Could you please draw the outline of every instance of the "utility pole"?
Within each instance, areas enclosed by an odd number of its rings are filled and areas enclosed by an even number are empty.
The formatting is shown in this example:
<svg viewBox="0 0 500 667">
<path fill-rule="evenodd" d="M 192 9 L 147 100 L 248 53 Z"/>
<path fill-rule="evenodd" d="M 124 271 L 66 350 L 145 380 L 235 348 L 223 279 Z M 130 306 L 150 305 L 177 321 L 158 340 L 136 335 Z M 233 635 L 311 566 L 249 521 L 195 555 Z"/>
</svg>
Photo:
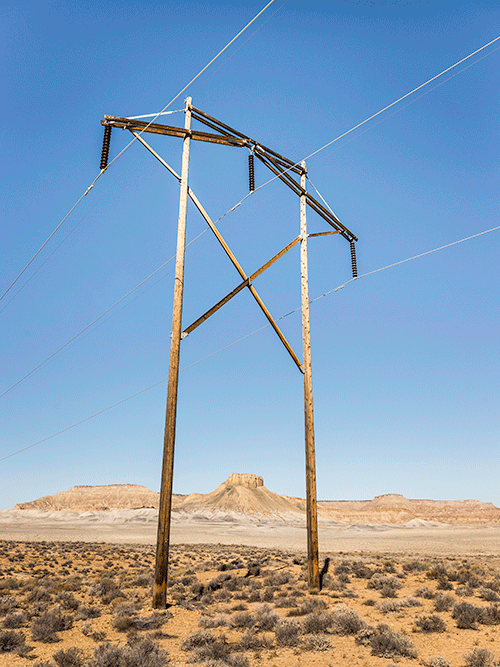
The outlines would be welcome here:
<svg viewBox="0 0 500 667">
<path fill-rule="evenodd" d="M 312 381 L 311 350 L 309 306 L 308 271 L 307 245 L 306 196 L 306 164 L 303 160 L 302 165 L 301 183 L 302 193 L 300 197 L 300 239 L 301 289 L 302 321 L 304 404 L 305 428 L 306 493 L 307 527 L 308 569 L 308 587 L 311 591 L 320 589 L 319 574 L 316 479 L 314 428 Z"/>
<path fill-rule="evenodd" d="M 158 522 L 156 557 L 153 596 L 153 608 L 166 608 L 166 603 L 172 498 L 175 438 L 180 348 L 182 325 L 182 317 L 187 209 L 189 163 L 191 133 L 191 97 L 186 99 L 185 118 L 185 134 L 183 142 L 182 167 L 181 173 L 176 262 L 175 274 L 174 297 L 170 354 L 163 455 Z"/>
<path fill-rule="evenodd" d="M 299 164 L 269 148 L 193 106 L 191 98 L 186 99 L 184 128 L 130 118 L 105 115 L 101 123 L 105 127 L 100 167 L 102 171 L 107 166 L 112 128 L 127 129 L 180 183 L 180 196 L 174 298 L 161 483 L 153 603 L 154 608 L 166 607 L 175 437 L 180 347 L 181 339 L 190 334 L 245 288 L 249 290 L 303 377 L 304 392 L 306 485 L 308 565 L 308 586 L 310 591 L 319 590 L 318 536 L 313 401 L 312 384 L 307 249 L 307 238 L 339 234 L 350 243 L 353 278 L 357 277 L 355 243 L 358 239 L 334 214 L 306 190 L 306 163 Z M 255 191 L 254 159 L 257 159 L 300 198 L 300 234 L 252 274 L 245 272 L 219 230 L 192 190 L 188 186 L 190 140 L 249 150 L 249 192 Z M 182 315 L 187 202 L 189 197 L 215 236 L 239 275 L 240 282 L 225 296 L 188 326 L 182 329 Z M 302 364 L 253 285 L 254 280 L 299 243 L 300 247 L 303 355 Z M 180 175 L 145 141 L 143 132 L 183 139 L 182 170 Z M 306 220 L 307 205 L 334 230 L 308 234 Z M 209 128 L 212 132 L 190 129 L 193 120 Z"/>
</svg>

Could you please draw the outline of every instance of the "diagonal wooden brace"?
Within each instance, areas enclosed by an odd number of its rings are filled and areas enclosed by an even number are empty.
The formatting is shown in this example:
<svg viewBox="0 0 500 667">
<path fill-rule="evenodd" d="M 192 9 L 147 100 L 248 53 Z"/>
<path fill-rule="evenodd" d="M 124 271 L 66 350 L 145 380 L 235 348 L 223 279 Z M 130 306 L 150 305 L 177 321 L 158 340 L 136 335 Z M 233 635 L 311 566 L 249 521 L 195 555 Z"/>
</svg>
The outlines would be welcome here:
<svg viewBox="0 0 500 667">
<path fill-rule="evenodd" d="M 241 266 L 206 211 L 190 188 L 188 188 L 188 194 L 191 199 L 207 223 L 236 269 L 244 282 L 249 281 L 247 286 L 274 330 L 300 371 L 304 372 L 303 366 L 283 334 L 269 311 L 260 297 Z M 151 147 L 147 143 L 140 135 L 133 130 L 129 131 L 142 143 L 179 182 L 182 180 L 174 169 Z"/>
<path fill-rule="evenodd" d="M 241 283 L 210 309 L 183 331 L 181 336 L 185 337 L 216 312 L 244 288 L 249 286 L 254 279 L 260 275 L 276 261 L 280 258 L 300 241 L 300 236 L 297 237 L 278 253 Z"/>
</svg>

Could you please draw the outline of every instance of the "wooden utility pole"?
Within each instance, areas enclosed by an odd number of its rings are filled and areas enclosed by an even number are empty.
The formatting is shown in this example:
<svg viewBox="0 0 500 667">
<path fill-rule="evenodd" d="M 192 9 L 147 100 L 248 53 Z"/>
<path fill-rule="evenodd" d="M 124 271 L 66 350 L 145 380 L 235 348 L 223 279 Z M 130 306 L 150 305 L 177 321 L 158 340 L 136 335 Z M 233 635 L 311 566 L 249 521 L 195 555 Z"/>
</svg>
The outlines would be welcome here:
<svg viewBox="0 0 500 667">
<path fill-rule="evenodd" d="M 163 455 L 158 524 L 155 575 L 153 594 L 153 608 L 165 608 L 167 587 L 173 478 L 177 399 L 183 299 L 186 227 L 188 190 L 189 157 L 191 133 L 191 97 L 186 99 L 185 120 L 185 135 L 183 141 L 183 146 L 176 259 L 174 297 L 170 354 Z"/>
<path fill-rule="evenodd" d="M 303 376 L 304 392 L 308 567 L 308 586 L 311 591 L 320 589 L 319 567 L 314 429 L 307 253 L 307 238 L 338 234 L 350 242 L 353 278 L 357 277 L 355 243 L 358 239 L 333 213 L 306 191 L 306 165 L 303 161 L 300 166 L 295 162 L 225 124 L 193 106 L 191 98 L 187 98 L 186 103 L 184 128 L 143 121 L 131 118 L 106 115 L 100 123 L 105 127 L 100 169 L 107 168 L 111 131 L 113 127 L 129 130 L 180 183 L 180 195 L 175 285 L 164 442 L 153 601 L 154 608 L 166 607 L 166 599 L 170 537 L 175 435 L 180 347 L 181 339 L 193 331 L 242 290 L 248 288 Z M 289 243 L 262 266 L 251 274 L 245 272 L 222 236 L 219 230 L 188 185 L 190 140 L 247 149 L 300 198 L 300 235 Z M 187 202 L 189 196 L 221 245 L 240 276 L 240 283 L 200 317 L 182 331 L 182 310 Z M 254 287 L 253 281 L 287 252 L 300 241 L 302 316 L 303 350 L 302 364 Z M 180 176 L 142 137 L 143 132 L 183 139 L 182 171 Z M 306 205 L 332 227 L 334 231 L 307 234 Z M 201 123 L 216 133 L 191 129 L 191 120 Z M 255 190 L 253 160 L 249 164 L 250 190 Z M 297 179 L 300 174 L 300 185 Z"/>
<path fill-rule="evenodd" d="M 320 589 L 319 574 L 316 479 L 314 428 L 312 382 L 311 351 L 309 305 L 308 273 L 307 254 L 307 233 L 306 210 L 307 198 L 305 193 L 306 187 L 306 164 L 303 160 L 301 164 L 303 170 L 301 176 L 302 193 L 300 197 L 300 233 L 301 287 L 302 321 L 304 385 L 305 442 L 306 476 L 307 533 L 308 561 L 308 587 L 311 591 Z"/>
</svg>

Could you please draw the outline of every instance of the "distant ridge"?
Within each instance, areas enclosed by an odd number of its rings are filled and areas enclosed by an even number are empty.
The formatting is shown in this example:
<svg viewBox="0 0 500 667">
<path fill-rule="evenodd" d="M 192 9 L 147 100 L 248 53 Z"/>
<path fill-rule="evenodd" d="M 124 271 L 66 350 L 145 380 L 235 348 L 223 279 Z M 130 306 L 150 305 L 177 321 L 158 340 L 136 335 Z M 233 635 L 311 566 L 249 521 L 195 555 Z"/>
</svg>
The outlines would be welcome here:
<svg viewBox="0 0 500 667">
<path fill-rule="evenodd" d="M 349 524 L 401 524 L 422 525 L 430 523 L 460 525 L 500 525 L 500 509 L 492 504 L 474 500 L 440 501 L 424 499 L 410 500 L 399 494 L 378 495 L 372 500 L 350 501 L 318 501 L 319 519 Z M 227 515 L 234 514 L 253 516 L 278 516 L 285 520 L 289 517 L 297 519 L 305 513 L 305 500 L 277 494 L 264 487 L 264 479 L 258 475 L 233 473 L 210 494 L 173 495 L 173 511 L 181 515 L 202 515 L 208 518 L 218 513 Z M 133 484 L 115 484 L 103 486 L 76 486 L 67 491 L 16 505 L 15 510 L 78 511 L 97 511 L 127 509 L 158 508 L 160 495 L 144 486 Z"/>
</svg>

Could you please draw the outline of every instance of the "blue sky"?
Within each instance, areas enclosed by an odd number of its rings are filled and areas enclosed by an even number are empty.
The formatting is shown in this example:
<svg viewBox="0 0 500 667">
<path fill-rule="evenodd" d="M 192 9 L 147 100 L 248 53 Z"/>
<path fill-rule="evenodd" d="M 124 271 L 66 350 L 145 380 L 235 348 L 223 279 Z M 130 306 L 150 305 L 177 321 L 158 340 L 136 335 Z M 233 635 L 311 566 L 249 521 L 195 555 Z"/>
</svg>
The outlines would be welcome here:
<svg viewBox="0 0 500 667">
<path fill-rule="evenodd" d="M 499 504 L 499 296 L 498 263 L 500 230 L 356 281 L 311 305 L 318 497 L 322 499 L 364 499 L 391 492 L 414 498 L 456 499 L 474 498 Z M 2 294 L 99 172 L 103 115 L 138 115 L 159 111 L 266 3 L 228 1 L 205 3 L 23 2 L 2 5 L 0 27 L 4 44 L 1 74 L 6 109 L 1 150 L 2 222 L 0 232 L 0 286 Z M 278 0 L 187 92 L 198 107 L 288 157 L 298 161 L 500 34 L 498 2 L 301 2 L 290 0 L 270 19 L 283 0 Z M 417 94 L 308 160 L 309 177 L 339 217 L 357 236 L 358 270 L 362 274 L 498 225 L 499 77 L 500 53 L 494 45 L 452 72 L 458 74 L 421 98 Z M 1 303 L 1 394 L 31 371 L 175 253 L 179 185 L 136 141 L 107 171 Z M 269 327 L 180 374 L 174 491 L 179 493 L 210 492 L 232 472 L 260 473 L 271 490 L 288 495 L 305 496 L 302 377 Z M 173 284 L 173 261 L 83 336 L 0 400 L 2 419 L 0 457 L 22 449 L 167 377 Z M 137 483 L 159 490 L 166 388 L 164 383 L 89 421 L 0 463 L 0 509 L 81 484 Z M 252 272 L 299 233 L 299 201 L 285 186 L 275 181 L 258 192 L 220 222 L 220 229 L 245 269 Z M 192 144 L 190 185 L 214 220 L 247 193 L 247 151 L 198 143 Z M 237 274 L 208 232 L 187 249 L 184 324 L 189 324 L 239 282 Z M 182 342 L 181 368 L 185 368 L 267 323 L 246 290 Z M 309 240 L 311 299 L 350 279 L 349 244 L 340 236 Z M 297 247 L 254 282 L 272 313 L 278 318 L 301 304 Z M 148 141 L 180 172 L 181 140 L 148 135 Z M 281 321 L 284 333 L 301 357 L 300 313 Z M 188 212 L 188 240 L 203 231 L 205 224 L 192 205 Z M 117 130 L 111 135 L 111 159 L 128 143 L 130 134 Z M 308 211 L 310 232 L 326 231 L 326 223 Z M 260 185 L 270 177 L 258 163 L 255 180 Z M 183 125 L 182 113 L 163 119 L 165 123 Z M 185 94 L 171 108 L 181 109 Z"/>
</svg>

